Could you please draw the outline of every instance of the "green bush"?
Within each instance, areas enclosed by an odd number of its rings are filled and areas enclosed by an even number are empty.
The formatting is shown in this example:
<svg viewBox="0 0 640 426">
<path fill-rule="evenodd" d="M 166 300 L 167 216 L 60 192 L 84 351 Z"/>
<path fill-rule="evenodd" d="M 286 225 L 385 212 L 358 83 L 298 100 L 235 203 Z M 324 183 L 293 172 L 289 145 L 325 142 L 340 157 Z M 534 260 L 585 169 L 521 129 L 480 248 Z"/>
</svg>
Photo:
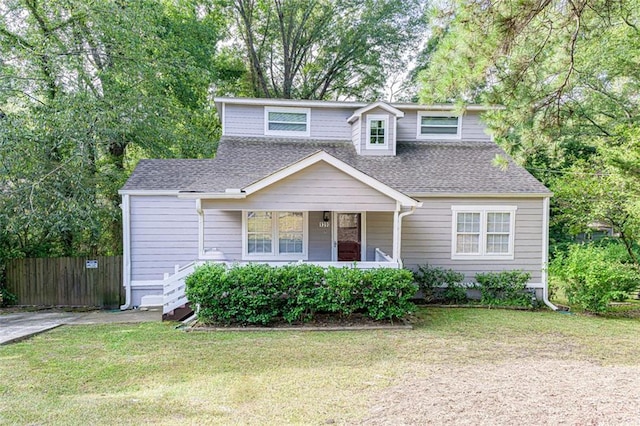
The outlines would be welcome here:
<svg viewBox="0 0 640 426">
<path fill-rule="evenodd" d="M 591 312 L 604 312 L 609 310 L 609 303 L 613 301 L 621 301 L 627 299 L 632 291 L 640 285 L 640 273 L 632 264 L 626 263 L 627 257 L 622 246 L 613 244 L 604 247 L 591 244 L 576 244 L 569 249 L 568 253 L 557 256 L 550 264 L 550 273 L 563 282 L 563 288 L 569 302 Z"/>
<path fill-rule="evenodd" d="M 0 307 L 5 307 L 17 303 L 17 297 L 7 289 L 5 287 L 1 286 L 0 287 Z"/>
<path fill-rule="evenodd" d="M 364 272 L 363 286 L 360 289 L 362 300 L 362 305 L 368 316 L 376 320 L 399 318 L 404 316 L 413 310 L 414 306 L 410 301 L 419 288 L 414 284 L 413 275 L 410 270 L 382 268 Z"/>
<path fill-rule="evenodd" d="M 214 323 L 266 324 L 281 319 L 290 322 L 311 320 L 316 313 L 330 313 L 349 315 L 355 312 L 362 312 L 375 320 L 401 318 L 415 307 L 409 302 L 417 290 L 410 271 L 384 268 L 367 271 L 347 267 L 323 269 L 317 266 L 306 264 L 273 267 L 261 264 L 228 267 L 218 264 L 208 264 L 198 268 L 186 281 L 188 299 L 199 306 L 198 316 L 203 322 Z"/>
<path fill-rule="evenodd" d="M 481 296 L 481 303 L 489 305 L 516 306 L 531 306 L 533 301 L 532 295 L 526 292 L 526 285 L 532 276 L 527 272 L 516 270 L 508 271 L 481 273 L 476 274 L 475 278 L 478 284 L 476 287 L 480 290 Z"/>
<path fill-rule="evenodd" d="M 467 300 L 467 289 L 462 283 L 464 279 L 464 274 L 453 270 L 430 266 L 427 264 L 418 266 L 418 271 L 414 273 L 414 278 L 423 294 L 426 301 L 442 300 L 446 302 L 455 303 L 459 303 Z"/>
<path fill-rule="evenodd" d="M 306 321 L 312 318 L 320 304 L 319 299 L 322 295 L 323 282 L 324 278 L 324 268 L 309 264 L 301 264 L 299 265 L 287 265 L 277 268 L 273 272 L 276 274 L 277 280 L 281 284 L 282 316 L 289 323 L 297 321 Z"/>
</svg>

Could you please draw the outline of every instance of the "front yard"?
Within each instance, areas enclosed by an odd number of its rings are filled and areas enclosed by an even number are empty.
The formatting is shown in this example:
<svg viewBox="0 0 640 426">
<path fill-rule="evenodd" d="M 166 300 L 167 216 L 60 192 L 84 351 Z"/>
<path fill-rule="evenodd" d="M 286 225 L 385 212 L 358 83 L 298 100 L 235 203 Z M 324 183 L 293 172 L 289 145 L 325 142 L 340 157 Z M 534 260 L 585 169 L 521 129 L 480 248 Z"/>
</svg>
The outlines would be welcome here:
<svg viewBox="0 0 640 426">
<path fill-rule="evenodd" d="M 152 323 L 133 325 L 66 326 L 18 344 L 0 347 L 0 424 L 228 424 L 337 423 L 394 424 L 459 423 L 474 424 L 631 424 L 637 421 L 640 408 L 640 320 L 564 315 L 556 313 L 496 310 L 427 308 L 419 310 L 413 331 L 212 333 L 185 333 L 174 329 L 172 324 Z"/>
</svg>

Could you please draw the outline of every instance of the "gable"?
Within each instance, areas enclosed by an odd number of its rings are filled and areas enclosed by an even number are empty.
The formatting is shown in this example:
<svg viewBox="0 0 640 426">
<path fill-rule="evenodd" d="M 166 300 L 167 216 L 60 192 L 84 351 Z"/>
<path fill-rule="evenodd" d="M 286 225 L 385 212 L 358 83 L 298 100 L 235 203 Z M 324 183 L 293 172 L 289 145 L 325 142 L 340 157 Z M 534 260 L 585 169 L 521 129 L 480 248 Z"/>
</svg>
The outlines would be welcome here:
<svg viewBox="0 0 640 426">
<path fill-rule="evenodd" d="M 203 201 L 203 208 L 214 205 L 218 208 L 227 208 L 322 211 L 326 210 L 341 211 L 396 211 L 396 200 L 385 194 L 358 180 L 334 166 L 322 160 L 318 162 L 294 173 L 251 194 L 240 200 Z"/>
</svg>

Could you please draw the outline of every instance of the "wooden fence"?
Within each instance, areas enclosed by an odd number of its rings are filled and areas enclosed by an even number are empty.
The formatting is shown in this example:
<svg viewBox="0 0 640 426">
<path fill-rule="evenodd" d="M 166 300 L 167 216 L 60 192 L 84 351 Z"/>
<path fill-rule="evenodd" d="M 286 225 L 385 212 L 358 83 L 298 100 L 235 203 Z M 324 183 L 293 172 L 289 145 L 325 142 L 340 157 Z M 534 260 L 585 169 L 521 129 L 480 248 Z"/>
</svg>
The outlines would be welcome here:
<svg viewBox="0 0 640 426">
<path fill-rule="evenodd" d="M 88 306 L 114 309 L 120 306 L 123 298 L 122 273 L 122 257 L 117 255 L 112 257 L 50 258 L 16 259 L 8 262 L 6 270 L 7 286 L 8 290 L 16 296 L 18 305 L 75 306 Z"/>
</svg>

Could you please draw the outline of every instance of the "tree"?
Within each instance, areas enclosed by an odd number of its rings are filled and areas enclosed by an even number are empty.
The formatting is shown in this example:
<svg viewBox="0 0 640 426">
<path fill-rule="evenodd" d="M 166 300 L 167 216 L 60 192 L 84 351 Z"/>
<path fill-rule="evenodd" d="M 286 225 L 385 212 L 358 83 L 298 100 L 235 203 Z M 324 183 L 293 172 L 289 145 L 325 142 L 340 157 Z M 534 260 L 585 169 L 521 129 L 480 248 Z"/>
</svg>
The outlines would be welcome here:
<svg viewBox="0 0 640 426">
<path fill-rule="evenodd" d="M 245 57 L 249 67 L 249 90 L 252 96 L 309 99 L 324 99 L 344 97 L 352 97 L 372 99 L 380 95 L 380 90 L 390 73 L 403 68 L 409 57 L 406 53 L 415 51 L 425 30 L 422 2 L 418 0 L 395 1 L 320 0 L 234 0 L 228 12 L 235 18 L 235 31 L 242 42 Z"/>
<path fill-rule="evenodd" d="M 465 102 L 497 103 L 506 106 L 503 110 L 493 111 L 486 117 L 500 144 L 521 163 L 553 190 L 563 194 L 562 203 L 555 204 L 556 219 L 584 218 L 578 221 L 572 220 L 573 230 L 580 221 L 582 227 L 605 211 L 614 211 L 620 204 L 635 205 L 640 194 L 634 182 L 640 171 L 640 99 L 637 95 L 640 89 L 640 3 L 636 0 L 545 0 L 525 1 L 509 0 L 498 2 L 487 0 L 468 2 L 454 0 L 434 10 L 431 20 L 435 46 L 421 75 L 421 99 L 428 102 L 454 100 Z M 622 209 L 633 222 L 637 221 L 636 210 Z M 640 235 L 633 233 L 630 239 L 638 241 Z M 624 201 L 617 197 L 624 194 Z"/>
<path fill-rule="evenodd" d="M 218 55 L 217 45 L 224 33 L 225 19 L 213 5 L 206 1 L 162 2 L 147 0 L 132 2 L 113 0 L 97 2 L 50 0 L 9 0 L 0 7 L 0 112 L 0 192 L 0 256 L 21 256 L 73 255 L 119 252 L 121 232 L 118 189 L 139 157 L 193 157 L 214 155 L 218 127 L 213 110 L 209 106 L 209 91 L 213 82 L 223 86 L 244 74 L 241 64 L 229 55 Z"/>
</svg>

